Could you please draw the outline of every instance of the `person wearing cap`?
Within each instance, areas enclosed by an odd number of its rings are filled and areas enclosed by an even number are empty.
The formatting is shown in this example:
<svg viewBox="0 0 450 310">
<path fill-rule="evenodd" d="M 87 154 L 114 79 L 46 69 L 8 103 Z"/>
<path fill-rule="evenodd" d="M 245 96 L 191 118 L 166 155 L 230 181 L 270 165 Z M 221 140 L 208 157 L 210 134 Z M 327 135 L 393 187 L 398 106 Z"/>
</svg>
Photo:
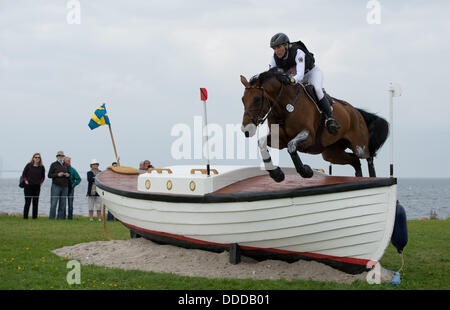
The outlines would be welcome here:
<svg viewBox="0 0 450 310">
<path fill-rule="evenodd" d="M 339 128 L 341 127 L 338 123 L 332 116 L 332 109 L 331 104 L 328 99 L 323 90 L 323 75 L 320 69 L 315 63 L 314 54 L 308 51 L 305 45 L 302 41 L 293 42 L 291 43 L 287 35 L 283 33 L 277 33 L 271 38 L 270 45 L 274 52 L 269 64 L 269 69 L 277 67 L 283 69 L 290 77 L 285 83 L 291 84 L 307 82 L 313 85 L 318 99 L 318 107 L 321 112 L 325 114 L 325 125 L 329 133 L 336 135 Z"/>
<path fill-rule="evenodd" d="M 57 219 L 65 219 L 66 198 L 68 195 L 68 186 L 70 175 L 68 168 L 64 165 L 64 158 L 65 156 L 63 151 L 58 151 L 56 155 L 57 160 L 51 164 L 48 174 L 48 178 L 52 178 L 49 219 L 55 219 L 57 209 Z"/>
<path fill-rule="evenodd" d="M 88 190 L 87 189 L 88 205 L 90 221 L 93 221 L 93 216 L 94 208 L 97 212 L 98 221 L 101 221 L 101 198 L 96 191 L 95 178 L 101 171 L 98 168 L 100 163 L 96 159 L 92 159 L 90 165 L 91 170 L 87 172 Z"/>
</svg>

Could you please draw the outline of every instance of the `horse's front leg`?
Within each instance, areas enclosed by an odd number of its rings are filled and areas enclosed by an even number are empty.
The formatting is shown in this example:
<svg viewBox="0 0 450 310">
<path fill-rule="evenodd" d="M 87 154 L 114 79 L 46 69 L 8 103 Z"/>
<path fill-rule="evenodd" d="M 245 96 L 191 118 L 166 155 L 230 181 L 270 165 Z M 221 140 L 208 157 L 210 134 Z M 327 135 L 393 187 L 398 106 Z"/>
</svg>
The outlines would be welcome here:
<svg viewBox="0 0 450 310">
<path fill-rule="evenodd" d="M 368 169 L 370 178 L 371 177 L 376 177 L 376 173 L 374 165 L 374 159 L 373 157 L 369 157 L 368 159 L 367 157 Z"/>
<path fill-rule="evenodd" d="M 273 165 L 271 157 L 267 147 L 268 147 L 268 143 L 270 146 L 270 135 L 267 136 L 262 138 L 258 140 L 258 146 L 260 150 L 261 156 L 263 160 L 264 166 L 266 171 L 268 171 L 271 178 L 278 183 L 283 181 L 285 178 L 285 176 L 283 172 L 280 168 L 280 167 Z"/>
<path fill-rule="evenodd" d="M 309 131 L 305 129 L 305 130 L 301 131 L 297 136 L 288 142 L 287 148 L 293 162 L 297 171 L 302 177 L 307 178 L 311 178 L 313 175 L 313 170 L 308 165 L 304 165 L 301 160 L 297 152 L 297 149 L 304 147 L 307 142 L 308 144 L 308 138 L 310 141 L 310 135 Z"/>
</svg>

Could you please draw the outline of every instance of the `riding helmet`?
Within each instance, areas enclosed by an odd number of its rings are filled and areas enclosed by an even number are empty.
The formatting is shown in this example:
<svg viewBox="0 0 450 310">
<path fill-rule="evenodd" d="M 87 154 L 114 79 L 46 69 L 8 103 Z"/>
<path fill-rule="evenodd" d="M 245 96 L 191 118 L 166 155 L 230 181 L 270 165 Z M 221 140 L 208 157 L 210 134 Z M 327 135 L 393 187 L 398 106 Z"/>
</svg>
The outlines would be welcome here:
<svg viewBox="0 0 450 310">
<path fill-rule="evenodd" d="M 286 34 L 282 33 L 276 33 L 271 39 L 270 43 L 270 47 L 273 48 L 280 45 L 285 44 L 290 42 L 288 37 Z"/>
</svg>

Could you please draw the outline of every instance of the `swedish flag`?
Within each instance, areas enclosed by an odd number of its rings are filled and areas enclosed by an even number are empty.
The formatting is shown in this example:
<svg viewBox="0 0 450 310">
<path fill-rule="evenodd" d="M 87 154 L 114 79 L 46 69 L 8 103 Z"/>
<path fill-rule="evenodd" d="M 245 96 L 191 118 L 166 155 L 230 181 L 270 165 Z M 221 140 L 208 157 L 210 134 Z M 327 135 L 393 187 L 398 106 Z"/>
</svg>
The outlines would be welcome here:
<svg viewBox="0 0 450 310">
<path fill-rule="evenodd" d="M 108 115 L 105 106 L 105 104 L 104 104 L 98 108 L 94 113 L 88 125 L 91 130 L 103 125 L 110 125 L 110 123 Z"/>
</svg>

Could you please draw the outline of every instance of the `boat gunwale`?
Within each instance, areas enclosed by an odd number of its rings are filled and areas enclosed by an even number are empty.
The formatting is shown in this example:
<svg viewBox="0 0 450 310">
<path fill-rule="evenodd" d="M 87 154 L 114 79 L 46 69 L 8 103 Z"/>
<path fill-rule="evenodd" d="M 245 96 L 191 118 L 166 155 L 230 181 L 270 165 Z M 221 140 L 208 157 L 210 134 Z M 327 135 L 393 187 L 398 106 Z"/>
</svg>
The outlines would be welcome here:
<svg viewBox="0 0 450 310">
<path fill-rule="evenodd" d="M 102 182 L 96 176 L 95 181 L 96 186 L 100 189 L 115 194 L 129 198 L 178 203 L 215 203 L 238 202 L 248 202 L 274 199 L 289 198 L 318 195 L 359 190 L 373 188 L 391 186 L 397 184 L 397 178 L 390 177 L 386 178 L 367 179 L 354 182 L 349 182 L 333 184 L 318 185 L 305 187 L 257 192 L 220 193 L 210 193 L 203 195 L 190 195 L 176 194 L 154 193 L 131 191 L 112 187 Z"/>
</svg>

